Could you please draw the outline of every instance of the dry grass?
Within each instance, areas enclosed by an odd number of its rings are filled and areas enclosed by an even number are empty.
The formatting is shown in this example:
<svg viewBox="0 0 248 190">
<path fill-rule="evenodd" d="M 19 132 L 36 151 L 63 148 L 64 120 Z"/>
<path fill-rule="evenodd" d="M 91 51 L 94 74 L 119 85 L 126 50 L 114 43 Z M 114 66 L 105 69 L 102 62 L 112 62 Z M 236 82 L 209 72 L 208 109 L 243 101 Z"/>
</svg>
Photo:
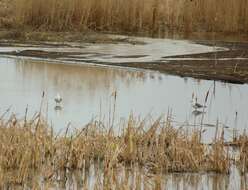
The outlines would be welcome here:
<svg viewBox="0 0 248 190">
<path fill-rule="evenodd" d="M 13 1 L 9 0 L 0 0 L 0 28 L 6 28 L 4 29 L 12 28 L 14 23 L 15 23 L 15 18 L 13 16 Z"/>
<path fill-rule="evenodd" d="M 1 1 L 7 1 L 7 6 L 15 10 L 13 14 L 4 16 L 6 18 L 13 16 L 14 21 L 16 26 L 25 25 L 39 30 L 74 31 L 90 30 L 99 31 L 106 31 L 124 33 L 124 32 L 139 33 L 147 33 L 162 36 L 171 31 L 180 32 L 186 32 L 199 31 L 237 33 L 237 32 L 244 33 L 248 31 L 248 2 L 245 0 L 227 0 L 223 1 L 209 0 L 133 0 L 43 0 L 15 0 L 11 1 L 3 0 Z"/>
<path fill-rule="evenodd" d="M 154 182 L 157 186 L 161 182 L 160 177 L 164 174 L 174 172 L 207 172 L 228 173 L 230 166 L 230 160 L 222 139 L 216 139 L 211 147 L 200 142 L 200 132 L 195 130 L 191 131 L 183 129 L 177 129 L 172 127 L 168 118 L 164 120 L 160 118 L 152 123 L 148 123 L 145 121 L 138 122 L 132 117 L 129 118 L 128 122 L 121 125 L 121 131 L 118 135 L 112 131 L 111 127 L 105 126 L 100 121 L 95 121 L 88 124 L 85 128 L 70 133 L 68 129 L 64 134 L 56 135 L 50 127 L 39 117 L 29 121 L 24 120 L 20 121 L 13 115 L 7 120 L 0 119 L 0 185 L 13 184 L 23 184 L 34 180 L 35 177 L 48 181 L 56 181 L 69 171 L 80 171 L 82 176 L 88 175 L 86 173 L 94 164 L 97 169 L 94 176 L 96 179 L 95 186 L 103 186 L 109 189 L 114 186 L 125 186 L 127 178 L 123 177 L 123 173 L 130 171 L 134 173 L 137 178 L 134 183 L 142 183 L 139 176 L 145 176 L 149 175 L 154 176 Z"/>
<path fill-rule="evenodd" d="M 246 174 L 248 171 L 248 135 L 245 131 L 243 134 L 239 136 L 234 138 L 232 145 L 234 145 L 237 150 L 238 148 L 238 153 L 237 160 L 238 166 L 242 174 Z"/>
</svg>

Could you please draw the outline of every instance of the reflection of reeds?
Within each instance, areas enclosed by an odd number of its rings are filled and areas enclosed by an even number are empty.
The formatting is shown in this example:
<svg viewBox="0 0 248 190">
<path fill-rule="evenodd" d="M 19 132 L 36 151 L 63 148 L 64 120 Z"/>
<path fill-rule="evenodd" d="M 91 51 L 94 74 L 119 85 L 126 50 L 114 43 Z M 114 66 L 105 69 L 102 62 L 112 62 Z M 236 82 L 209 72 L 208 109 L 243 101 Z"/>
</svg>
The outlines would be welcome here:
<svg viewBox="0 0 248 190">
<path fill-rule="evenodd" d="M 245 133 L 243 134 L 238 137 L 237 137 L 236 133 L 235 135 L 233 143 L 234 146 L 239 148 L 238 164 L 239 168 L 240 169 L 242 174 L 243 174 L 247 173 L 248 169 L 248 137 L 247 133 L 243 132 Z"/>
<path fill-rule="evenodd" d="M 84 128 L 71 133 L 67 128 L 65 134 L 56 135 L 50 127 L 44 122 L 40 116 L 30 121 L 20 121 L 13 115 L 7 121 L 2 119 L 0 122 L 0 180 L 3 186 L 4 182 L 19 184 L 32 179 L 32 176 L 41 176 L 46 180 L 53 180 L 59 173 L 69 171 L 88 171 L 92 165 L 99 164 L 99 170 L 104 180 L 99 176 L 98 183 L 108 188 L 113 184 L 117 185 L 117 175 L 120 167 L 133 170 L 136 168 L 140 173 L 136 175 L 154 175 L 155 183 L 157 187 L 161 187 L 160 175 L 170 172 L 207 172 L 211 171 L 221 173 L 229 173 L 230 161 L 224 145 L 223 138 L 216 138 L 211 147 L 200 142 L 199 131 L 194 130 L 190 131 L 182 128 L 178 129 L 172 127 L 168 118 L 164 121 L 160 118 L 152 123 L 138 122 L 131 116 L 120 134 L 116 135 L 112 129 L 112 126 L 104 126 L 100 121 L 93 121 Z M 118 182 L 124 185 L 125 183 Z"/>
<path fill-rule="evenodd" d="M 14 3 L 16 23 L 21 24 L 25 24 L 36 28 L 48 30 L 83 30 L 88 29 L 102 31 L 133 32 L 148 32 L 152 34 L 162 34 L 166 31 L 170 30 L 177 31 L 183 31 L 187 32 L 192 31 L 241 32 L 247 31 L 248 25 L 247 19 L 248 13 L 247 9 L 248 5 L 246 0 L 227 0 L 223 1 L 209 0 L 208 1 L 202 0 L 185 1 L 185 0 L 124 0 L 37 0 L 15 0 Z"/>
</svg>

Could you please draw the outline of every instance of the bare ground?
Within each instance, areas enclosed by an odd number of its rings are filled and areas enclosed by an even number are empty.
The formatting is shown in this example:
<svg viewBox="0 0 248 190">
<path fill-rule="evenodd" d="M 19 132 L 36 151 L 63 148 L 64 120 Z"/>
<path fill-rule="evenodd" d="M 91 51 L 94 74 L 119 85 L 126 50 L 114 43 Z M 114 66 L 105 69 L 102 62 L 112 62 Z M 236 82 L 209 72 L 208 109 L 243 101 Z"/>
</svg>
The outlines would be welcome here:
<svg viewBox="0 0 248 190">
<path fill-rule="evenodd" d="M 161 62 L 145 63 L 123 63 L 118 65 L 131 67 L 135 67 L 154 70 L 184 77 L 191 77 L 200 79 L 217 80 L 234 83 L 248 83 L 248 48 L 243 44 L 239 48 L 221 52 L 215 53 L 206 53 L 186 55 L 169 57 L 164 57 L 164 60 L 161 60 Z"/>
<path fill-rule="evenodd" d="M 177 75 L 184 77 L 191 77 L 199 79 L 217 80 L 234 83 L 248 83 L 248 43 L 243 42 L 217 42 L 213 43 L 212 41 L 197 41 L 196 43 L 220 47 L 226 47 L 230 50 L 224 51 L 198 54 L 184 55 L 169 57 L 163 57 L 161 60 L 152 62 L 128 62 L 108 63 L 85 59 L 76 60 L 74 56 L 80 53 L 65 52 L 61 53 L 57 52 L 50 52 L 35 50 L 27 50 L 16 52 L 0 53 L 1 54 L 18 56 L 42 58 L 56 59 L 63 58 L 66 62 L 66 58 L 71 61 L 73 58 L 77 61 L 81 61 L 96 64 L 109 65 L 138 68 L 154 70 L 170 74 Z M 66 39 L 70 41 L 77 41 L 91 43 L 128 43 L 135 44 L 140 42 L 132 41 L 127 38 L 127 39 L 118 38 L 114 40 L 104 35 L 93 34 L 89 35 L 82 34 L 82 36 L 74 35 L 70 33 L 64 36 L 61 34 L 53 35 L 47 34 L 43 34 L 45 39 L 50 39 L 50 41 L 63 41 L 60 39 Z M 35 40 L 31 40 L 34 45 L 46 43 L 47 46 L 50 42 L 42 42 Z M 11 46 L 10 42 L 0 42 L 0 46 Z M 42 34 L 40 33 L 36 34 L 31 34 L 29 35 L 36 35 L 30 39 L 35 39 Z M 64 45 L 63 43 L 58 43 L 56 44 L 52 43 L 49 45 L 53 46 Z M 80 54 L 81 58 L 83 55 L 81 52 Z M 16 42 L 13 46 L 17 46 Z M 25 43 L 27 41 L 21 41 Z"/>
</svg>

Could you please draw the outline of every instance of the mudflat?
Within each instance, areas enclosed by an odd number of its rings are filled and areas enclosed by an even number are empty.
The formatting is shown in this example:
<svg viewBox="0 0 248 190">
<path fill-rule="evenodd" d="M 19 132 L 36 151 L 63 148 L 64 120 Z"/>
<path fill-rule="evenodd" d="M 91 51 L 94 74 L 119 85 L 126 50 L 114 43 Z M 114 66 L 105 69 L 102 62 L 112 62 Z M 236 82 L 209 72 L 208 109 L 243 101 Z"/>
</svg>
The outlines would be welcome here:
<svg viewBox="0 0 248 190">
<path fill-rule="evenodd" d="M 127 44 L 133 46 L 137 45 L 142 46 L 146 43 L 134 38 L 124 37 L 112 37 L 108 35 L 92 35 L 89 37 L 81 38 L 80 43 L 72 45 L 67 43 L 60 42 L 56 43 L 52 42 L 33 41 L 32 43 L 25 41 L 5 41 L 0 43 L 0 47 L 29 47 L 29 49 L 22 49 L 18 51 L 1 51 L 0 55 L 20 56 L 46 59 L 53 59 L 62 61 L 79 62 L 89 63 L 103 65 L 127 67 L 147 69 L 154 70 L 165 73 L 185 77 L 191 77 L 201 79 L 218 80 L 233 83 L 248 83 L 248 42 L 224 42 L 218 41 L 213 43 L 213 41 L 191 41 L 192 44 L 204 45 L 214 49 L 210 52 L 196 53 L 190 53 L 178 55 L 165 55 L 153 60 L 145 59 L 150 55 L 142 54 L 134 54 L 136 53 L 125 55 L 111 55 L 114 59 L 110 61 L 106 61 L 103 59 L 95 59 L 95 57 L 104 56 L 110 56 L 108 55 L 97 51 L 89 53 L 90 52 L 84 52 L 84 44 L 93 44 L 97 46 L 97 44 Z M 44 46 L 51 47 L 55 49 L 47 51 L 39 48 Z M 61 52 L 56 50 L 57 47 L 61 47 L 66 48 Z M 136 61 L 136 59 L 141 59 L 144 58 L 144 61 Z M 73 51 L 73 48 L 77 48 L 77 51 Z M 36 47 L 33 49 L 30 47 Z M 119 49 L 115 47 L 114 49 Z"/>
</svg>

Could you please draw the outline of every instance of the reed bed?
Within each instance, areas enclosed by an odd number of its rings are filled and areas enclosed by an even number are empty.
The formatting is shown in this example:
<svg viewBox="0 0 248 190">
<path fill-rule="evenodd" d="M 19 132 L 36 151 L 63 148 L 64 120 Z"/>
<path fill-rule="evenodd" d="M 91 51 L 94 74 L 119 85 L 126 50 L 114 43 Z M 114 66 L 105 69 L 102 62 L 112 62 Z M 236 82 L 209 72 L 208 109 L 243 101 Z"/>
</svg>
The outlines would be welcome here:
<svg viewBox="0 0 248 190">
<path fill-rule="evenodd" d="M 34 29 L 43 30 L 68 31 L 80 31 L 91 30 L 98 31 L 124 33 L 128 32 L 133 33 L 147 33 L 153 35 L 162 36 L 170 32 L 215 32 L 238 33 L 244 33 L 248 31 L 248 2 L 245 0 L 227 0 L 223 1 L 209 0 L 123 0 L 15 0 L 11 1 L 4 0 L 13 9 L 12 13 L 4 18 L 13 17 L 15 21 L 14 25 L 19 26 L 23 25 L 28 26 Z"/>
<path fill-rule="evenodd" d="M 177 129 L 172 126 L 169 118 L 160 118 L 151 123 L 145 120 L 137 122 L 131 115 L 128 121 L 120 124 L 120 133 L 114 132 L 113 127 L 105 125 L 100 121 L 93 121 L 83 128 L 72 131 L 68 128 L 64 133 L 56 134 L 50 126 L 39 116 L 27 121 L 27 119 L 19 120 L 13 114 L 8 120 L 4 119 L 0 119 L 0 185 L 12 184 L 21 185 L 35 181 L 34 178 L 48 182 L 61 181 L 69 173 L 79 172 L 82 177 L 87 175 L 92 167 L 94 167 L 95 186 L 109 188 L 124 186 L 131 176 L 136 176 L 134 183 L 140 185 L 144 183 L 143 179 L 147 176 L 154 176 L 153 185 L 157 186 L 161 183 L 162 175 L 175 172 L 184 173 L 211 172 L 228 174 L 230 169 L 231 161 L 228 151 L 222 138 L 216 137 L 211 146 L 202 143 L 200 137 L 200 130 L 187 130 L 184 128 Z M 126 172 L 130 174 L 126 177 Z"/>
</svg>

